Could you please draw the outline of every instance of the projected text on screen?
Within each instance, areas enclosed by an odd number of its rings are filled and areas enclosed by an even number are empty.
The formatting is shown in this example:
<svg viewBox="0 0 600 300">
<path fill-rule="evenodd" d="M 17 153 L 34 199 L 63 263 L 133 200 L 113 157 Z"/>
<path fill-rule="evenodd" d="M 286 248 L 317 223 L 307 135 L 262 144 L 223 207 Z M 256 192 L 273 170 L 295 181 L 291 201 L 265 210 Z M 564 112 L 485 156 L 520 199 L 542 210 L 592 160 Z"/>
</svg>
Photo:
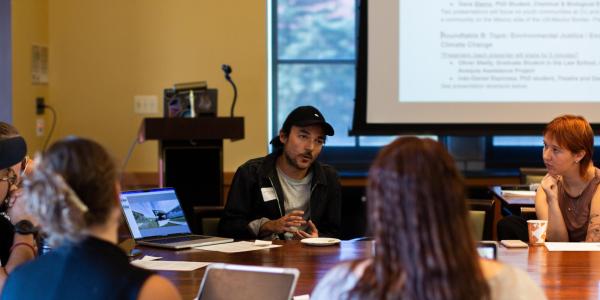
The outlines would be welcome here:
<svg viewBox="0 0 600 300">
<path fill-rule="evenodd" d="M 405 102 L 591 102 L 600 101 L 600 96 L 597 92 L 600 81 L 600 1 L 482 1 L 427 1 L 400 0 L 399 19 L 398 101 Z"/>
</svg>

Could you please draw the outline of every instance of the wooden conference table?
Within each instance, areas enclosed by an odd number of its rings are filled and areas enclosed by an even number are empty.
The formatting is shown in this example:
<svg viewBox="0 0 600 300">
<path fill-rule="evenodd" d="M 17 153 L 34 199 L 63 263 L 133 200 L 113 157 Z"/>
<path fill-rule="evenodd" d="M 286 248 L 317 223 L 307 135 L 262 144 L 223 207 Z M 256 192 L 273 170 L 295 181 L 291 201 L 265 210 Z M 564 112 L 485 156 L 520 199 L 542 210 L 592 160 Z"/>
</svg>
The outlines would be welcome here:
<svg viewBox="0 0 600 300">
<path fill-rule="evenodd" d="M 312 290 L 329 269 L 339 262 L 359 258 L 370 257 L 373 252 L 373 241 L 343 242 L 339 246 L 318 247 L 306 246 L 297 241 L 275 241 L 276 245 L 282 243 L 283 247 L 247 252 L 230 254 L 197 250 L 176 251 L 145 247 L 138 247 L 146 255 L 159 256 L 166 260 L 177 260 L 232 263 L 236 264 L 299 268 L 300 274 L 295 295 L 310 294 Z M 600 278 L 600 252 L 548 252 L 544 246 L 538 246 L 527 249 L 499 249 L 499 260 L 527 271 L 533 279 L 542 287 L 549 299 L 598 299 Z M 189 272 L 180 272 L 162 271 L 158 273 L 170 279 L 178 288 L 184 299 L 192 299 L 196 296 L 205 268 Z"/>
<path fill-rule="evenodd" d="M 326 272 L 339 262 L 342 261 L 371 256 L 372 242 L 349 242 L 343 241 L 341 245 L 320 247 L 305 245 L 296 240 L 290 241 L 274 241 L 274 244 L 280 244 L 284 247 L 236 253 L 224 253 L 200 250 L 186 250 L 178 251 L 138 246 L 144 255 L 158 256 L 165 260 L 193 261 L 206 262 L 214 262 L 275 267 L 286 267 L 299 269 L 300 273 L 296 288 L 295 295 L 309 294 Z M 180 272 L 164 271 L 157 272 L 171 280 L 178 288 L 184 299 L 193 299 L 196 295 L 206 267 L 190 272 Z"/>
</svg>

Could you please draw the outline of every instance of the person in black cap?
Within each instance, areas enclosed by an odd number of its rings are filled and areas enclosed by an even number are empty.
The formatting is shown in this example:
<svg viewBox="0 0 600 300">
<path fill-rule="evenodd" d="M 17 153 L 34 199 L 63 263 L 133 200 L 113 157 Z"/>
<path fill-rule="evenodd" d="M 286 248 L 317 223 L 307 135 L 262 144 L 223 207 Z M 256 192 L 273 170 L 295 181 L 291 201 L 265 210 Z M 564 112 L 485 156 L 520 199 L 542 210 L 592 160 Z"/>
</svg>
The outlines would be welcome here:
<svg viewBox="0 0 600 300">
<path fill-rule="evenodd" d="M 27 232 L 27 228 L 31 229 L 34 228 L 29 215 L 25 212 L 25 203 L 18 198 L 18 187 L 22 174 L 26 169 L 28 160 L 26 156 L 27 148 L 25 140 L 19 135 L 17 130 L 11 125 L 4 122 L 0 122 L 0 259 L 2 266 L 0 269 L 0 291 L 4 283 L 8 274 L 21 264 L 34 258 L 37 252 L 34 236 L 32 232 Z"/>
<path fill-rule="evenodd" d="M 325 119 L 319 110 L 311 106 L 300 106 L 292 111 L 287 117 L 277 137 L 272 140 L 273 152 L 265 157 L 250 160 L 238 168 L 232 182 L 224 212 L 219 224 L 219 235 L 241 239 L 298 239 L 323 236 L 330 237 L 339 237 L 341 217 L 341 189 L 337 172 L 332 167 L 316 161 L 328 136 L 334 136 L 334 129 Z"/>
</svg>

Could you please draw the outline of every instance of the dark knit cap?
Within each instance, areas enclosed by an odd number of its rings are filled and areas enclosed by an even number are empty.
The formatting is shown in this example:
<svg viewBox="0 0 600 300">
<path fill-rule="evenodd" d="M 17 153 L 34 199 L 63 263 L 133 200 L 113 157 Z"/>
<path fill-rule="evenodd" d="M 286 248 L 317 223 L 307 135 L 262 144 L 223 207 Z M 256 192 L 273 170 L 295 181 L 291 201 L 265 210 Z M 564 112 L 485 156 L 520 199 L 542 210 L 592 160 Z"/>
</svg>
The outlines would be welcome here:
<svg viewBox="0 0 600 300">
<path fill-rule="evenodd" d="M 287 117 L 282 126 L 281 131 L 288 133 L 290 132 L 292 126 L 298 126 L 302 127 L 312 125 L 321 125 L 325 134 L 329 136 L 334 136 L 334 129 L 330 124 L 326 122 L 324 117 L 319 110 L 312 106 L 300 106 L 293 110 Z M 270 142 L 275 148 L 284 147 L 277 134 Z"/>
<path fill-rule="evenodd" d="M 0 140 L 0 169 L 8 168 L 18 163 L 23 160 L 27 152 L 27 148 L 25 140 L 21 136 L 14 137 Z"/>
</svg>

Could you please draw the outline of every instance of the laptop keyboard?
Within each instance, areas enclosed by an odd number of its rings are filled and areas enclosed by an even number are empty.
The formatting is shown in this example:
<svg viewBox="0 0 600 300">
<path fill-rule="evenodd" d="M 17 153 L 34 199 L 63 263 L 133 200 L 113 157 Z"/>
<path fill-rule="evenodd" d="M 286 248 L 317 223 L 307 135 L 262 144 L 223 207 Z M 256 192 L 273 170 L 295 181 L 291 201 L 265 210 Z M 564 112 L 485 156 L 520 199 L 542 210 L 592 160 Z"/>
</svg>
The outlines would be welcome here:
<svg viewBox="0 0 600 300">
<path fill-rule="evenodd" d="M 151 240 L 151 242 L 161 244 L 166 244 L 182 242 L 206 239 L 209 237 L 199 236 L 182 236 L 180 237 L 163 238 L 161 239 Z"/>
</svg>

